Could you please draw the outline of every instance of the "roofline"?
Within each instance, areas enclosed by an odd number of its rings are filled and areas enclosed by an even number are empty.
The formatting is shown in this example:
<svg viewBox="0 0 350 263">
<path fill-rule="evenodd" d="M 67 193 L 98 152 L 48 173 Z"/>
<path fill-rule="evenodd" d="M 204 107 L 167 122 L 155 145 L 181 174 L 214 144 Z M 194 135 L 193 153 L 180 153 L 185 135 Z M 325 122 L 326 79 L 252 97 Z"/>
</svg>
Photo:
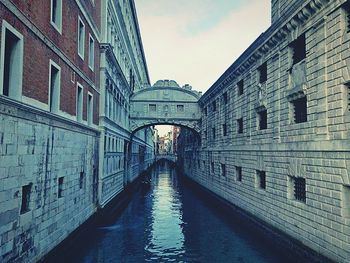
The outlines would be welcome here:
<svg viewBox="0 0 350 263">
<path fill-rule="evenodd" d="M 134 0 L 130 0 L 130 4 L 132 11 L 133 18 L 135 25 L 138 39 L 141 49 L 142 58 L 144 63 L 144 65 L 146 72 L 147 79 L 148 83 L 147 84 L 151 85 L 151 84 L 147 63 L 143 46 L 141 34 L 139 26 L 137 14 Z"/>
</svg>

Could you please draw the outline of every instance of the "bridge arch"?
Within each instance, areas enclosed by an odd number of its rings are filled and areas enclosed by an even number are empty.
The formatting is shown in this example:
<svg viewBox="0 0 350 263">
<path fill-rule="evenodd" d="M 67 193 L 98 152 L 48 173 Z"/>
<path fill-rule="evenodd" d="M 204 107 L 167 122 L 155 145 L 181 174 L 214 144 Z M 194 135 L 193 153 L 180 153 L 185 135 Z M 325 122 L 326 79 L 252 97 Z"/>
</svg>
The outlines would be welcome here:
<svg viewBox="0 0 350 263">
<path fill-rule="evenodd" d="M 133 133 L 145 127 L 150 126 L 166 124 L 175 126 L 186 127 L 197 132 L 199 135 L 200 131 L 201 108 L 198 102 L 201 96 L 200 92 L 195 91 L 188 85 L 181 87 L 173 80 L 159 80 L 151 87 L 145 88 L 133 94 L 130 100 L 130 126 L 132 133 Z"/>
</svg>

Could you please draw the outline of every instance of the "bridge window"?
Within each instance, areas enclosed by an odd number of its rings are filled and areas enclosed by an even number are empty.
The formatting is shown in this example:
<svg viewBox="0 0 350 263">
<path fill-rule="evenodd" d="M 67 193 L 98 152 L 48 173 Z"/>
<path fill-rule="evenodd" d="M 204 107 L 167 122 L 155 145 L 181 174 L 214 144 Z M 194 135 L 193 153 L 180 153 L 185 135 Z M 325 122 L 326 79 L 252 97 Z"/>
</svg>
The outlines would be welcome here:
<svg viewBox="0 0 350 263">
<path fill-rule="evenodd" d="M 237 132 L 238 134 L 242 134 L 243 132 L 243 118 L 239 118 L 241 119 L 237 119 Z"/>
<path fill-rule="evenodd" d="M 149 104 L 149 111 L 151 112 L 155 112 L 156 110 L 156 104 Z"/>
<path fill-rule="evenodd" d="M 256 183 L 257 183 L 256 186 L 261 189 L 266 189 L 266 172 L 264 171 L 256 171 L 257 178 Z"/>
<path fill-rule="evenodd" d="M 236 180 L 240 182 L 242 181 L 242 167 L 237 166 L 235 167 L 236 173 Z"/>
<path fill-rule="evenodd" d="M 29 211 L 30 211 L 30 202 L 31 190 L 32 184 L 27 184 L 29 185 L 22 186 L 22 194 L 21 209 L 20 213 L 23 214 Z"/>
<path fill-rule="evenodd" d="M 294 113 L 294 123 L 300 123 L 307 122 L 307 99 L 305 95 L 304 97 L 297 99 L 291 102 L 293 107 Z"/>
<path fill-rule="evenodd" d="M 259 76 L 259 83 L 262 84 L 266 82 L 267 80 L 267 64 L 266 62 L 264 63 L 258 68 Z"/>
<path fill-rule="evenodd" d="M 306 58 L 306 45 L 305 34 L 303 34 L 296 39 L 296 40 L 289 44 L 292 51 L 293 55 L 292 61 L 293 59 L 293 65 L 294 65 L 300 62 Z"/>
<path fill-rule="evenodd" d="M 177 105 L 177 112 L 184 112 L 184 105 Z"/>
<path fill-rule="evenodd" d="M 244 91 L 244 81 L 243 79 L 241 80 L 237 83 L 237 88 L 238 96 L 239 96 L 243 95 Z"/>
<path fill-rule="evenodd" d="M 260 111 L 257 113 L 258 117 L 258 128 L 259 130 L 263 130 L 267 129 L 267 110 L 265 109 L 261 111 Z"/>
<path fill-rule="evenodd" d="M 227 136 L 227 127 L 226 123 L 222 125 L 223 131 L 223 136 Z"/>
</svg>

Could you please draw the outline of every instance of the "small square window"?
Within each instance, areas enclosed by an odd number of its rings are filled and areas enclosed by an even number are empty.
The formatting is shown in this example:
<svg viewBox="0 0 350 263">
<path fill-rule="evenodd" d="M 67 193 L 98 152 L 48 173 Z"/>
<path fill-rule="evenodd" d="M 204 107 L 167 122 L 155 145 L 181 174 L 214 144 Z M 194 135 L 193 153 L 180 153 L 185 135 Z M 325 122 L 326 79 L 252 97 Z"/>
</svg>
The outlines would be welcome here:
<svg viewBox="0 0 350 263">
<path fill-rule="evenodd" d="M 64 181 L 64 177 L 59 177 L 58 180 L 58 198 L 62 198 L 63 196 L 63 192 L 64 190 L 63 185 Z"/>
<path fill-rule="evenodd" d="M 244 81 L 243 79 L 241 80 L 237 83 L 237 87 L 238 95 L 239 96 L 243 95 L 244 91 Z"/>
<path fill-rule="evenodd" d="M 27 184 L 29 185 L 22 186 L 22 195 L 21 208 L 20 213 L 23 214 L 29 211 L 30 211 L 30 200 L 32 184 Z"/>
<path fill-rule="evenodd" d="M 267 64 L 266 62 L 264 63 L 258 68 L 259 76 L 259 83 L 261 83 L 261 84 L 266 82 L 267 80 Z"/>
<path fill-rule="evenodd" d="M 151 112 L 155 112 L 156 110 L 156 104 L 149 104 L 149 111 Z"/>
<path fill-rule="evenodd" d="M 264 171 L 257 171 L 257 187 L 261 189 L 266 189 L 266 172 Z"/>
<path fill-rule="evenodd" d="M 260 111 L 256 114 L 258 114 L 259 130 L 263 130 L 267 129 L 267 111 L 266 109 L 261 111 Z"/>
<path fill-rule="evenodd" d="M 237 166 L 235 167 L 236 173 L 236 180 L 240 182 L 242 181 L 242 167 Z"/>
<path fill-rule="evenodd" d="M 238 134 L 242 134 L 243 132 L 243 118 L 239 118 L 241 119 L 237 119 L 237 132 Z"/>
<path fill-rule="evenodd" d="M 304 97 L 297 99 L 291 102 L 293 106 L 294 114 L 294 122 L 296 123 L 300 123 L 307 122 L 307 99 L 305 95 Z"/>
<path fill-rule="evenodd" d="M 177 112 L 184 112 L 184 105 L 177 105 Z"/>
</svg>

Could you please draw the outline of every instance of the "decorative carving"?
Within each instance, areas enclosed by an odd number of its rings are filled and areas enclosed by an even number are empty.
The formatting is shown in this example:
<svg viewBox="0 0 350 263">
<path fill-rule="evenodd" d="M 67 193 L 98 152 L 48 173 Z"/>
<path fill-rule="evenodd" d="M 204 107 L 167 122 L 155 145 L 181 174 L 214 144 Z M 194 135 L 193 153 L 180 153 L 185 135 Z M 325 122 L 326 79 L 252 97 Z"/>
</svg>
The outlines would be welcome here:
<svg viewBox="0 0 350 263">
<path fill-rule="evenodd" d="M 307 89 L 306 67 L 306 65 L 305 60 L 293 65 L 293 66 L 290 71 L 290 89 L 288 92 L 287 97 L 289 101 L 291 101 L 297 99 L 306 95 Z"/>
<path fill-rule="evenodd" d="M 257 101 L 255 105 L 255 108 L 258 109 L 262 108 L 266 108 L 267 100 L 267 93 L 266 82 L 264 83 L 259 83 L 257 86 Z"/>
</svg>

